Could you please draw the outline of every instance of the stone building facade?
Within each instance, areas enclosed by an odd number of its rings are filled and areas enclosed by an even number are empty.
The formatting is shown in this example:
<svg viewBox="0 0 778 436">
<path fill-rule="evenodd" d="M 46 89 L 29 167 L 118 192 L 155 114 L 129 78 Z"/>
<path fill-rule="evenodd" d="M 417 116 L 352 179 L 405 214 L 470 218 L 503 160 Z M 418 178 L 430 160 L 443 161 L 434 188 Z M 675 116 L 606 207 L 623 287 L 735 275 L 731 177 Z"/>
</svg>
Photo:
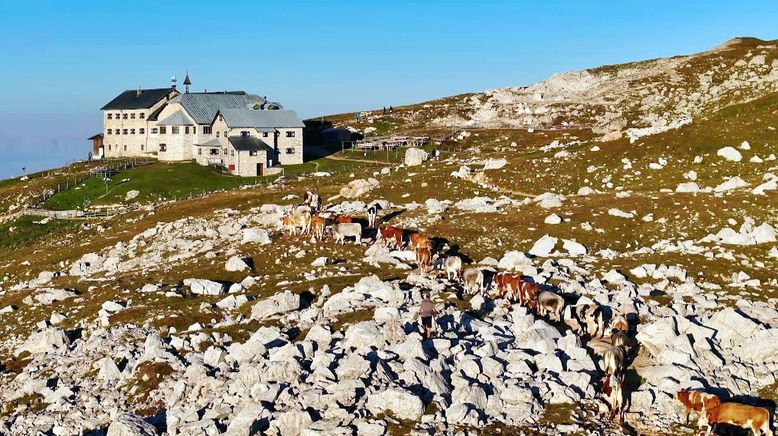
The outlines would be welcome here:
<svg viewBox="0 0 778 436">
<path fill-rule="evenodd" d="M 189 93 L 190 80 L 187 74 L 185 93 L 179 93 L 175 87 L 145 90 L 125 91 L 103 107 L 104 147 L 96 157 L 149 157 L 171 162 L 194 161 L 203 165 L 219 166 L 236 175 L 255 176 L 267 173 L 269 169 L 281 165 L 298 164 L 303 162 L 303 122 L 294 111 L 284 109 L 277 103 L 268 102 L 266 98 L 240 91 Z"/>
</svg>

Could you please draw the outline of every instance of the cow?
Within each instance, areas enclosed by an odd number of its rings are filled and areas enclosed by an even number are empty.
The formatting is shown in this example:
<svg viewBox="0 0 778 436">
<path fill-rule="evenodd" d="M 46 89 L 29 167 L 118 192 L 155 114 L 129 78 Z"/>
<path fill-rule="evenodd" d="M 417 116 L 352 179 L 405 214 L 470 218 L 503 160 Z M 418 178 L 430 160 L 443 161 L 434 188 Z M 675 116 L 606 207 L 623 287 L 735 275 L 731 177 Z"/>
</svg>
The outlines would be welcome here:
<svg viewBox="0 0 778 436">
<path fill-rule="evenodd" d="M 373 202 L 367 206 L 368 224 L 369 228 L 370 227 L 374 229 L 378 213 L 384 208 L 377 202 Z"/>
<path fill-rule="evenodd" d="M 621 346 L 615 345 L 617 346 L 611 345 L 606 350 L 602 359 L 602 369 L 605 374 L 614 374 L 618 375 L 623 372 L 626 355 L 625 349 Z"/>
<path fill-rule="evenodd" d="M 335 238 L 335 240 L 341 244 L 345 244 L 345 239 L 348 237 L 355 237 L 355 244 L 361 244 L 361 237 L 362 229 L 361 224 L 357 223 L 345 223 L 343 224 L 333 224 L 327 227 L 332 231 Z"/>
<path fill-rule="evenodd" d="M 322 216 L 312 216 L 310 223 L 311 232 L 314 238 L 318 241 L 324 240 L 324 232 L 327 222 L 326 218 Z"/>
<path fill-rule="evenodd" d="M 462 259 L 458 256 L 453 255 L 451 256 L 447 256 L 444 262 L 444 268 L 446 272 L 448 280 L 452 280 L 452 275 L 454 279 L 459 280 L 462 269 Z"/>
<path fill-rule="evenodd" d="M 623 374 L 606 374 L 602 380 L 602 388 L 610 407 L 609 419 L 612 420 L 617 415 L 619 424 L 623 423 L 624 411 L 624 395 L 623 390 L 624 378 Z"/>
<path fill-rule="evenodd" d="M 496 288 L 496 293 L 493 294 L 493 298 L 506 297 L 513 301 L 518 300 L 520 289 L 521 277 L 519 276 L 508 273 L 499 273 L 495 275 L 493 282 Z"/>
<path fill-rule="evenodd" d="M 414 233 L 409 236 L 410 241 L 410 245 L 412 249 L 417 250 L 420 248 L 428 248 L 431 252 L 432 248 L 432 242 L 430 238 L 422 234 L 418 233 Z"/>
<path fill-rule="evenodd" d="M 283 229 L 287 231 L 292 235 L 297 235 L 297 229 L 300 228 L 302 233 L 306 233 L 309 229 L 311 216 L 306 213 L 302 214 L 297 214 L 287 215 L 282 217 L 281 221 Z"/>
<path fill-rule="evenodd" d="M 594 337 L 597 336 L 602 337 L 605 333 L 603 312 L 600 306 L 596 304 L 584 304 L 575 306 L 575 314 L 581 323 L 585 333 L 590 337 Z"/>
<path fill-rule="evenodd" d="M 695 390 L 681 389 L 675 394 L 675 399 L 685 406 L 685 424 L 688 424 L 689 420 L 689 415 L 693 412 L 700 414 L 704 409 L 709 410 L 719 406 L 722 403 L 717 395 Z M 698 418 L 702 418 L 701 414 Z"/>
<path fill-rule="evenodd" d="M 353 219 L 351 216 L 347 215 L 340 214 L 335 217 L 335 223 L 340 224 L 346 224 L 353 223 Z"/>
<path fill-rule="evenodd" d="M 390 226 L 381 226 L 378 230 L 378 238 L 380 238 L 386 246 L 392 246 L 397 249 L 401 248 L 403 244 L 403 240 L 404 230 L 402 229 Z"/>
<path fill-rule="evenodd" d="M 584 331 L 584 327 L 577 317 L 576 312 L 576 306 L 567 306 L 563 313 L 563 321 L 566 326 L 574 333 L 580 335 Z"/>
<path fill-rule="evenodd" d="M 619 313 L 615 313 L 612 317 L 610 322 L 612 330 L 618 330 L 626 332 L 630 331 L 629 330 L 629 324 L 625 316 Z"/>
<path fill-rule="evenodd" d="M 536 302 L 537 296 L 541 291 L 540 287 L 537 284 L 522 280 L 519 283 L 519 300 L 521 304 L 534 307 L 534 302 Z"/>
<path fill-rule="evenodd" d="M 770 428 L 770 416 L 769 412 L 766 408 L 758 407 L 732 402 L 726 402 L 710 409 L 704 407 L 702 412 L 698 421 L 698 427 L 707 426 L 706 434 L 710 434 L 712 430 L 712 426 L 719 423 L 728 424 L 751 430 L 755 436 L 764 435 L 773 436 L 773 432 Z"/>
<path fill-rule="evenodd" d="M 469 268 L 464 271 L 462 276 L 463 278 L 463 286 L 465 291 L 471 294 L 474 294 L 479 292 L 483 293 L 484 287 L 484 276 L 483 272 L 479 269 L 475 268 Z"/>
<path fill-rule="evenodd" d="M 538 315 L 559 321 L 561 321 L 561 317 L 565 304 L 564 299 L 555 293 L 550 291 L 541 291 L 536 298 Z"/>
<path fill-rule="evenodd" d="M 421 247 L 416 250 L 416 260 L 420 270 L 423 274 L 426 271 L 430 264 L 432 255 L 430 249 L 426 247 Z"/>
<path fill-rule="evenodd" d="M 611 334 L 611 345 L 616 346 L 620 346 L 627 352 L 632 349 L 632 342 L 628 335 L 624 331 L 618 330 L 613 330 Z"/>
</svg>

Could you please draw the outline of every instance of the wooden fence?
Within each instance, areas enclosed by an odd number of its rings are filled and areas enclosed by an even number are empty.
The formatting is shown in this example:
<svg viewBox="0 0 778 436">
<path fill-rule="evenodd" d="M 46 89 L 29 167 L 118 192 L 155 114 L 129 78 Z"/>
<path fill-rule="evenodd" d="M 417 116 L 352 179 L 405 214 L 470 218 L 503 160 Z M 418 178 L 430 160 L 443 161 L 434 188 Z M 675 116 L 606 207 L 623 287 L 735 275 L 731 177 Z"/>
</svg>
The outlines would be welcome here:
<svg viewBox="0 0 778 436">
<path fill-rule="evenodd" d="M 57 186 L 44 190 L 42 194 L 29 203 L 33 208 L 42 204 L 47 200 L 58 193 L 83 183 L 88 180 L 94 177 L 109 178 L 120 172 L 130 169 L 151 164 L 157 162 L 157 160 L 147 159 L 128 159 L 130 160 L 106 161 L 106 165 L 90 169 L 89 174 L 73 177 L 73 179 L 67 179 L 62 183 L 58 183 Z"/>
</svg>

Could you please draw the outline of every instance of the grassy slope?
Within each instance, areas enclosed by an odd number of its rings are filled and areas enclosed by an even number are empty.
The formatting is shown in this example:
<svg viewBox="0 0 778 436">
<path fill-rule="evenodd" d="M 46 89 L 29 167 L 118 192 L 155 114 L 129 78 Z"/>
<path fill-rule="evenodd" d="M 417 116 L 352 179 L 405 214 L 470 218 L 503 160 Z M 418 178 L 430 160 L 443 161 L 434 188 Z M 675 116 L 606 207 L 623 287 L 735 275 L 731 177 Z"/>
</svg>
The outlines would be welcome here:
<svg viewBox="0 0 778 436">
<path fill-rule="evenodd" d="M 244 178 L 218 173 L 211 168 L 192 163 L 157 163 L 121 172 L 113 176 L 106 185 L 99 177 L 93 177 L 82 184 L 57 194 L 46 201 L 45 206 L 50 209 L 61 210 L 78 209 L 88 205 L 124 203 L 126 194 L 135 189 L 141 193 L 132 202 L 145 202 L 181 198 L 226 189 L 232 189 L 244 185 L 257 183 L 266 178 Z"/>
</svg>

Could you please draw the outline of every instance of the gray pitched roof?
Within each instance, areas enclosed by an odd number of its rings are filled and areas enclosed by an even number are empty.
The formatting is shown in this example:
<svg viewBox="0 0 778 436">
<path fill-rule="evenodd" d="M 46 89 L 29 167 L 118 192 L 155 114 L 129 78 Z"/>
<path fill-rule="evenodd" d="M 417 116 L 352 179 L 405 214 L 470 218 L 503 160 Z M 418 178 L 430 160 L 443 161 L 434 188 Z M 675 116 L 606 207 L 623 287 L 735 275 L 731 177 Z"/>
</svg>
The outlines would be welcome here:
<svg viewBox="0 0 778 436">
<path fill-rule="evenodd" d="M 220 111 L 227 125 L 232 128 L 240 127 L 261 128 L 274 128 L 305 127 L 302 121 L 293 110 L 261 110 L 239 109 L 225 109 Z"/>
<path fill-rule="evenodd" d="M 254 107 L 256 105 L 262 106 L 265 102 L 264 98 L 259 96 L 245 93 L 241 91 L 235 92 L 201 93 L 187 93 L 181 94 L 172 99 L 170 103 L 179 102 L 197 124 L 211 124 L 217 112 L 226 109 L 245 109 Z"/>
<path fill-rule="evenodd" d="M 268 150 L 272 150 L 272 148 L 257 137 L 249 136 L 230 136 L 228 139 L 229 143 L 238 151 L 249 151 Z"/>
<path fill-rule="evenodd" d="M 139 96 L 137 90 L 128 90 L 123 92 L 101 108 L 101 110 L 144 109 L 150 108 L 167 95 L 176 90 L 173 88 L 160 88 L 156 89 L 148 89 L 142 90 Z"/>
<path fill-rule="evenodd" d="M 193 145 L 198 146 L 203 146 L 214 147 L 221 146 L 221 144 L 218 138 L 212 138 L 208 140 L 200 143 L 196 143 Z"/>
<path fill-rule="evenodd" d="M 194 123 L 190 117 L 186 115 L 183 111 L 179 110 L 158 122 L 158 125 L 163 126 L 174 126 L 193 125 Z"/>
</svg>

